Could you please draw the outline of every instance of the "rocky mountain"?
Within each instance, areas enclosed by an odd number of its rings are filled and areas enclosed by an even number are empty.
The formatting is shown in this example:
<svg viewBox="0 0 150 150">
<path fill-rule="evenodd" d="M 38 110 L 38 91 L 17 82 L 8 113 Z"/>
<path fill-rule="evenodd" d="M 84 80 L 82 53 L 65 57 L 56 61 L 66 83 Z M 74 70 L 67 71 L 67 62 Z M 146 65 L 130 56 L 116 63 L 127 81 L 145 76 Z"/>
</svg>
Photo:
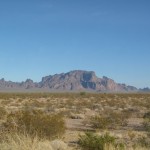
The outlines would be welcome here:
<svg viewBox="0 0 150 150">
<path fill-rule="evenodd" d="M 33 82 L 33 80 L 29 79 L 28 79 L 24 82 L 18 82 L 6 81 L 3 79 L 0 80 L 0 90 L 3 89 L 19 89 L 26 90 L 24 89 L 32 90 L 37 89 L 43 91 L 41 90 L 56 91 L 86 91 L 105 92 L 134 92 L 139 90 L 135 87 L 117 83 L 113 80 L 104 76 L 101 78 L 97 77 L 95 73 L 96 72 L 90 71 L 74 70 L 76 71 L 71 71 L 67 73 L 64 73 L 47 76 L 42 78 L 41 82 L 37 83 Z"/>
</svg>

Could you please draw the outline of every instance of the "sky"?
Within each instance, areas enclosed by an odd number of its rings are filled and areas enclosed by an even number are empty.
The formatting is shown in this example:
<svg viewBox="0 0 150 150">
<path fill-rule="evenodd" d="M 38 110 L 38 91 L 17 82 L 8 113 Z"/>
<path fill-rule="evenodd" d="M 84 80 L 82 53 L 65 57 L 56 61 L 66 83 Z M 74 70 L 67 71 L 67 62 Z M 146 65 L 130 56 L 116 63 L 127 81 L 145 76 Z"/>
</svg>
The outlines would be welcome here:
<svg viewBox="0 0 150 150">
<path fill-rule="evenodd" d="M 23 81 L 29 78 L 33 79 L 35 81 L 41 81 L 42 76 L 52 75 L 57 73 L 68 72 L 72 70 L 82 70 L 95 71 L 98 77 L 106 76 L 113 79 L 117 82 L 135 86 L 139 88 L 150 87 L 150 0 L 24 0 L 0 0 L 0 78 L 5 78 L 5 80 L 19 81 Z"/>
</svg>

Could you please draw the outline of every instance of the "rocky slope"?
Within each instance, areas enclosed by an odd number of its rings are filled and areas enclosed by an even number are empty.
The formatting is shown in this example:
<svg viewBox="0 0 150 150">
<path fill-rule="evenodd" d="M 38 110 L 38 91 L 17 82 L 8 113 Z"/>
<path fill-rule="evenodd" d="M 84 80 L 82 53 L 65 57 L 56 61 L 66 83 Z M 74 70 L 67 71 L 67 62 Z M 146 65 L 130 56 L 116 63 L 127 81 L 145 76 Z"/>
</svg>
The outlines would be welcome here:
<svg viewBox="0 0 150 150">
<path fill-rule="evenodd" d="M 49 91 L 53 90 L 66 91 L 87 91 L 106 92 L 127 92 L 138 91 L 138 89 L 137 88 L 132 86 L 128 86 L 124 84 L 119 84 L 117 83 L 113 80 L 104 76 L 105 77 L 100 78 L 96 76 L 95 72 L 91 71 L 90 71 L 74 70 L 76 71 L 71 71 L 67 73 L 64 73 L 47 76 L 42 78 L 42 81 L 38 83 L 33 82 L 31 79 L 28 79 L 24 82 L 18 82 L 6 81 L 3 79 L 0 80 L 0 89 L 32 89 L 32 90 L 36 89 L 40 89 L 41 91 L 45 89 L 49 90 Z"/>
</svg>

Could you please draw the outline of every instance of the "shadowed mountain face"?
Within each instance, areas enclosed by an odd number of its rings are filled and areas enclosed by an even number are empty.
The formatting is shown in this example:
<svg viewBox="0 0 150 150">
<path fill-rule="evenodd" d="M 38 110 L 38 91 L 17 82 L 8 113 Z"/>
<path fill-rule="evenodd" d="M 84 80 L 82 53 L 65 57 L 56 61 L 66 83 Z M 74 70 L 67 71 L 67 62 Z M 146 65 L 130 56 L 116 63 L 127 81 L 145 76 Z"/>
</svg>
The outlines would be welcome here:
<svg viewBox="0 0 150 150">
<path fill-rule="evenodd" d="M 117 83 L 113 80 L 106 77 L 100 78 L 97 77 L 93 71 L 86 71 L 77 70 L 66 73 L 58 74 L 43 77 L 41 82 L 37 83 L 33 82 L 32 80 L 28 79 L 24 82 L 18 82 L 6 81 L 3 79 L 0 80 L 0 89 L 39 89 L 41 90 L 46 89 L 50 91 L 51 90 L 70 91 L 87 91 L 106 92 L 120 92 L 137 91 L 137 88 L 136 88 L 132 86 L 128 86 L 124 84 L 119 84 Z"/>
</svg>

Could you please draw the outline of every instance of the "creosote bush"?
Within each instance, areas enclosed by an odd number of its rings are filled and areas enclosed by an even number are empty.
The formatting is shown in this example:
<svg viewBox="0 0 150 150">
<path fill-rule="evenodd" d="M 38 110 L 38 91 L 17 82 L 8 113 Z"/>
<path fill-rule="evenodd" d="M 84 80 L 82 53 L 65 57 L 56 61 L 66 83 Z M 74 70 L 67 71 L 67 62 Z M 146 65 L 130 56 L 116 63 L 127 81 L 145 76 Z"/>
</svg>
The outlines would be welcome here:
<svg viewBox="0 0 150 150">
<path fill-rule="evenodd" d="M 119 126 L 123 126 L 127 124 L 127 119 L 128 117 L 125 112 L 121 112 L 117 113 L 112 112 L 111 114 L 107 114 L 102 116 L 103 115 L 97 115 L 90 118 L 89 122 L 93 128 L 98 129 L 104 129 L 113 128 Z"/>
<path fill-rule="evenodd" d="M 106 146 L 107 148 L 110 147 L 115 147 L 116 149 L 117 150 L 123 150 L 124 148 L 124 144 L 120 143 L 122 144 L 117 144 L 116 141 L 115 137 L 111 136 L 107 133 L 104 133 L 106 134 L 100 136 L 93 133 L 88 133 L 90 132 L 86 133 L 84 134 L 86 135 L 80 135 L 79 138 L 79 142 L 78 142 L 80 147 L 84 150 L 105 150 Z"/>
<path fill-rule="evenodd" d="M 32 136 L 36 136 L 35 135 L 41 138 L 46 138 L 48 139 L 56 137 L 61 137 L 65 131 L 65 124 L 63 119 L 61 115 L 49 115 L 44 113 L 40 111 L 35 111 L 18 111 L 14 113 L 9 114 L 7 118 L 7 120 L 3 125 L 3 129 L 4 127 L 5 131 L 22 133 L 26 133 Z"/>
<path fill-rule="evenodd" d="M 150 111 L 146 113 L 145 113 L 143 118 L 150 119 Z"/>
<path fill-rule="evenodd" d="M 93 116 L 92 118 L 91 116 L 90 123 L 91 124 L 93 128 L 98 129 L 106 129 L 110 123 L 110 121 L 108 117 L 97 116 Z"/>
</svg>

